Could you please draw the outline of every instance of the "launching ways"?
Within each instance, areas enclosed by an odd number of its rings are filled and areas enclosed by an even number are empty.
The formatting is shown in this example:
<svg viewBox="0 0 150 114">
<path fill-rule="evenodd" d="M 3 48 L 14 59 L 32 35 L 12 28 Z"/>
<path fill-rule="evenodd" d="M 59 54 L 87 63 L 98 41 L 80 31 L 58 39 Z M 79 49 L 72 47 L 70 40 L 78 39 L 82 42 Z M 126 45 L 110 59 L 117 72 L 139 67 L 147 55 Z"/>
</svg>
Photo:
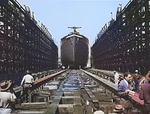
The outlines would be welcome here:
<svg viewBox="0 0 150 114">
<path fill-rule="evenodd" d="M 104 74 L 102 79 L 100 72 L 101 71 L 98 72 L 90 70 L 87 71 L 83 70 L 69 70 L 67 69 L 44 77 L 39 79 L 35 81 L 35 85 L 34 90 L 32 93 L 32 102 L 28 103 L 23 103 L 19 106 L 16 105 L 18 110 L 16 110 L 18 114 L 21 113 L 27 113 L 34 112 L 38 110 L 39 110 L 39 113 L 64 114 L 67 112 L 63 113 L 65 111 L 69 111 L 73 113 L 76 109 L 76 111 L 87 112 L 85 111 L 91 112 L 87 114 L 92 114 L 92 110 L 95 109 L 95 104 L 101 104 L 100 107 L 104 109 L 102 110 L 106 113 L 110 113 L 114 107 L 115 106 L 115 102 L 119 101 L 116 99 L 120 99 L 113 93 L 117 93 L 117 86 L 109 81 L 107 80 L 107 76 L 103 70 Z M 145 108 L 143 108 L 143 104 L 140 102 L 136 102 L 134 99 L 130 98 L 133 100 L 134 106 L 140 106 L 138 107 L 141 111 Z M 89 73 L 91 72 L 95 72 L 96 74 L 97 75 Z M 108 109 L 109 106 L 109 111 Z"/>
</svg>

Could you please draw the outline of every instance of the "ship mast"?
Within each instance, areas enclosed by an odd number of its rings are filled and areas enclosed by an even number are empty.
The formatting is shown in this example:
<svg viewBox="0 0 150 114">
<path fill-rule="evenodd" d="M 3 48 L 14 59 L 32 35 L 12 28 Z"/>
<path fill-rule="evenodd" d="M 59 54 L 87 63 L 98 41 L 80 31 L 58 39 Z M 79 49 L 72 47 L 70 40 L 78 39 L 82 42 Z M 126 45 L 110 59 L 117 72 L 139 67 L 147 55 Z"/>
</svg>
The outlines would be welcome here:
<svg viewBox="0 0 150 114">
<path fill-rule="evenodd" d="M 78 32 L 75 30 L 80 28 L 82 27 L 78 27 L 74 26 L 75 27 L 69 27 L 67 28 L 74 29 L 74 32 Z"/>
</svg>

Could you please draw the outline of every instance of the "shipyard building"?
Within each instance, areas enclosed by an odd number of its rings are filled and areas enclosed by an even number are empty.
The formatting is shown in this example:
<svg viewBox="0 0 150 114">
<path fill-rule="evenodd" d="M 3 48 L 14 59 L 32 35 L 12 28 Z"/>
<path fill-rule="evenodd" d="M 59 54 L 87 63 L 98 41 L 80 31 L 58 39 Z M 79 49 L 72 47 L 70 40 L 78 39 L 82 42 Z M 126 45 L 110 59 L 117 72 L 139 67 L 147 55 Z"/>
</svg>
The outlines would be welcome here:
<svg viewBox="0 0 150 114">
<path fill-rule="evenodd" d="M 150 11 L 150 4 L 149 0 L 130 0 L 126 6 L 123 9 L 121 5 L 120 5 L 117 10 L 116 20 L 113 19 L 108 23 L 104 26 L 97 36 L 97 38 L 94 44 L 91 49 L 92 61 L 92 66 L 95 68 L 99 69 L 112 70 L 116 70 L 121 72 L 125 72 L 127 71 L 134 72 L 137 68 L 142 74 L 146 74 L 149 70 L 150 68 L 149 63 L 150 65 L 150 50 L 149 52 L 150 46 L 150 31 L 149 33 L 150 27 L 150 15 L 149 17 Z"/>
<path fill-rule="evenodd" d="M 28 6 L 22 6 L 15 0 L 0 0 L 0 74 L 7 74 L 12 73 L 23 72 L 28 69 L 36 71 L 41 71 L 45 70 L 56 69 L 58 65 L 58 48 L 54 42 L 52 36 L 52 35 L 44 24 L 38 25 L 37 21 L 36 21 L 34 16 L 34 12 L 32 12 Z"/>
</svg>

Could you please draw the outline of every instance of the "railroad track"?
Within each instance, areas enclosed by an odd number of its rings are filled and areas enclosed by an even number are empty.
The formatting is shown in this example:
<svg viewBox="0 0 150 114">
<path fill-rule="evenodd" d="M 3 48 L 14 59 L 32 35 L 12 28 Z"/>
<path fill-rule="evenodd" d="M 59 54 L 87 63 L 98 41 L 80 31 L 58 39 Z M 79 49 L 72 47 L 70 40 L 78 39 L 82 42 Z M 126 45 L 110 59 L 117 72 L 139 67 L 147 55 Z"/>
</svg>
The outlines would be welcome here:
<svg viewBox="0 0 150 114">
<path fill-rule="evenodd" d="M 99 106 L 99 109 L 105 112 L 105 114 L 109 114 L 113 113 L 113 110 L 115 106 L 119 101 L 119 97 L 115 95 L 117 87 L 112 83 L 109 81 L 101 78 L 86 71 L 82 70 L 64 70 L 66 71 L 61 71 L 57 73 L 47 76 L 36 81 L 35 80 L 35 85 L 37 85 L 33 88 L 32 97 L 32 102 L 26 103 L 16 104 L 16 109 L 15 113 L 20 114 L 27 114 L 31 113 L 40 114 L 65 114 L 69 113 L 70 114 L 93 114 L 93 113 Z"/>
</svg>

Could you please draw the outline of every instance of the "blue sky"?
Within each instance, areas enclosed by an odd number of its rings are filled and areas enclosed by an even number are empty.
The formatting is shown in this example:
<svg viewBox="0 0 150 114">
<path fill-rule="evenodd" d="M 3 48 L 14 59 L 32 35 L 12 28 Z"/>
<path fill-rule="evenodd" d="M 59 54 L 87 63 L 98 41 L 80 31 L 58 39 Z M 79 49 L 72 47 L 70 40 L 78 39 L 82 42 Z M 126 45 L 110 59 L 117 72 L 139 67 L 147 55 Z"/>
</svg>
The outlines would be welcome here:
<svg viewBox="0 0 150 114">
<path fill-rule="evenodd" d="M 68 26 L 79 26 L 83 28 L 77 30 L 81 33 L 80 34 L 84 35 L 89 38 L 90 43 L 90 47 L 92 46 L 94 42 L 97 35 L 105 23 L 109 22 L 111 18 L 111 14 L 109 13 L 113 12 L 113 17 L 115 20 L 117 8 L 121 3 L 123 7 L 130 1 L 128 0 L 18 0 L 19 2 L 22 6 L 24 5 L 29 6 L 32 11 L 33 11 L 35 15 L 35 19 L 40 22 L 39 24 L 43 23 L 49 30 L 53 36 L 53 38 L 59 49 L 60 47 L 60 42 L 62 37 L 63 37 L 74 30 L 69 29 Z"/>
</svg>

